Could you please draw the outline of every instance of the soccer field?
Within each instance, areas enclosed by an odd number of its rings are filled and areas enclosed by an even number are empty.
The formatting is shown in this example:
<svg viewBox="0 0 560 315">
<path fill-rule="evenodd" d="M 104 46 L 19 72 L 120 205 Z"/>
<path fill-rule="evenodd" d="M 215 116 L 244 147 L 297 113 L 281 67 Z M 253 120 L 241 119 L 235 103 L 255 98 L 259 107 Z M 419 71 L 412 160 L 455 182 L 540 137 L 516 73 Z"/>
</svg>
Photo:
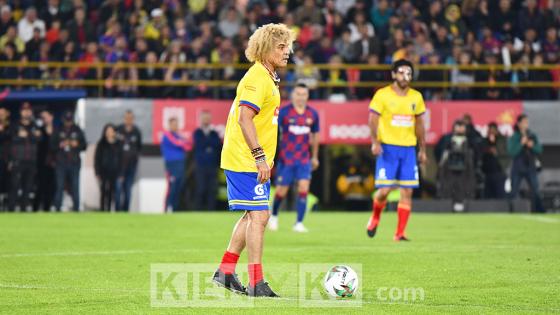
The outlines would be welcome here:
<svg viewBox="0 0 560 315">
<path fill-rule="evenodd" d="M 279 300 L 259 299 L 253 308 L 183 308 L 152 307 L 150 291 L 150 272 L 152 264 L 171 263 L 177 264 L 210 263 L 209 276 L 217 266 L 238 214 L 221 212 L 162 215 L 93 214 L 0 214 L 0 313 L 23 313 L 84 314 L 147 313 L 214 314 L 239 314 L 412 313 L 541 313 L 560 312 L 560 215 L 519 215 L 475 214 L 453 215 L 413 214 L 408 231 L 412 243 L 396 243 L 391 240 L 397 218 L 394 213 L 384 213 L 376 239 L 367 238 L 365 228 L 369 213 L 311 213 L 306 223 L 311 232 L 307 234 L 297 234 L 291 231 L 295 213 L 281 213 L 279 232 L 267 232 L 264 259 L 264 272 L 272 287 L 283 297 Z M 281 263 L 291 266 L 302 264 L 361 264 L 360 305 L 347 303 L 348 309 L 304 307 L 298 299 L 297 283 L 281 283 L 274 274 Z M 247 260 L 245 253 L 241 258 L 238 272 L 244 273 Z M 407 294 L 409 288 L 421 289 L 423 294 L 412 297 Z M 359 302 L 355 299 L 346 301 L 326 301 L 330 303 Z"/>
</svg>

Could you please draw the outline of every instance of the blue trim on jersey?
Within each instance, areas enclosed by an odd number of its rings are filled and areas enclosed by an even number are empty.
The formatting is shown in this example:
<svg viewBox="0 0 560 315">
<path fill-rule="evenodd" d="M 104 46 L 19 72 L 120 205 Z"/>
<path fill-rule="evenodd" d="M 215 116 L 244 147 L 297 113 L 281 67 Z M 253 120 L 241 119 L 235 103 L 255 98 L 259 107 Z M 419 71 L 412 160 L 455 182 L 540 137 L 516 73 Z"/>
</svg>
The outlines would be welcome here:
<svg viewBox="0 0 560 315">
<path fill-rule="evenodd" d="M 242 100 L 240 100 L 239 105 L 240 106 L 247 106 L 255 110 L 257 113 L 260 112 L 260 108 L 256 105 L 248 101 Z"/>
<path fill-rule="evenodd" d="M 256 211 L 269 210 L 270 186 L 270 181 L 264 184 L 259 184 L 257 181 L 257 173 L 251 172 L 236 172 L 227 170 L 223 170 L 226 176 L 228 201 L 229 209 L 233 211 Z"/>
<path fill-rule="evenodd" d="M 416 150 L 414 146 L 401 146 L 385 144 L 381 144 L 382 148 L 382 152 L 376 160 L 375 183 L 375 187 L 379 188 L 388 187 L 392 187 L 415 188 L 419 187 L 419 183 L 418 170 L 416 158 Z"/>
<path fill-rule="evenodd" d="M 376 114 L 381 115 L 381 114 L 373 109 L 370 108 L 369 110 L 371 113 L 375 113 Z"/>
</svg>

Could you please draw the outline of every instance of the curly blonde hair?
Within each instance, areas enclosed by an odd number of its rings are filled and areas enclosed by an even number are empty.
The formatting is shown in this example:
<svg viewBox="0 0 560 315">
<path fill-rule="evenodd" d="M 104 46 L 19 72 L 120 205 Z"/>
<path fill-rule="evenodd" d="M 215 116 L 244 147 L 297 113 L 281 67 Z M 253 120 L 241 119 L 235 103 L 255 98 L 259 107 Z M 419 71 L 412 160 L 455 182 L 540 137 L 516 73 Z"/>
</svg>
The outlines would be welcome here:
<svg viewBox="0 0 560 315">
<path fill-rule="evenodd" d="M 260 27 L 250 36 L 247 48 L 245 51 L 246 58 L 251 62 L 257 61 L 262 62 L 275 47 L 279 42 L 286 42 L 291 50 L 292 45 L 295 40 L 295 33 L 284 24 L 277 24 L 269 23 L 271 24 L 264 25 Z"/>
</svg>

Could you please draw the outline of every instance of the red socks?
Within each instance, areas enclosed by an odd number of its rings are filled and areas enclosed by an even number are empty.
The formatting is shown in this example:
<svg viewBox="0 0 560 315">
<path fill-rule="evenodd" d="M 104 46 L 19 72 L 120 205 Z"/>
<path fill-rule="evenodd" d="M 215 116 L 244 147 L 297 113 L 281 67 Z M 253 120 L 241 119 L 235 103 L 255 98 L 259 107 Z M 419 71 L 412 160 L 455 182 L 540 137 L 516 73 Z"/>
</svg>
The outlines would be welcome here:
<svg viewBox="0 0 560 315">
<path fill-rule="evenodd" d="M 223 273 L 228 274 L 232 274 L 235 272 L 235 268 L 240 256 L 232 252 L 226 251 L 223 256 L 222 261 L 219 268 Z M 262 264 L 249 264 L 248 267 L 250 286 L 254 286 L 259 282 L 263 280 Z"/>
<path fill-rule="evenodd" d="M 250 286 L 254 287 L 257 283 L 263 280 L 262 264 L 249 264 L 248 267 Z"/>
<path fill-rule="evenodd" d="M 371 230 L 377 226 L 379 222 L 381 213 L 385 207 L 387 202 L 385 201 L 378 201 L 378 200 L 374 198 L 372 216 L 370 219 L 368 226 L 368 230 Z"/>
<path fill-rule="evenodd" d="M 411 205 L 407 204 L 399 203 L 398 206 L 398 223 L 396 232 L 395 236 L 400 237 L 400 236 L 404 236 L 404 232 L 410 215 L 411 209 Z"/>
<path fill-rule="evenodd" d="M 237 254 L 227 251 L 226 251 L 223 256 L 222 261 L 219 268 L 223 273 L 228 274 L 232 274 L 235 272 L 235 268 L 240 256 Z"/>
</svg>

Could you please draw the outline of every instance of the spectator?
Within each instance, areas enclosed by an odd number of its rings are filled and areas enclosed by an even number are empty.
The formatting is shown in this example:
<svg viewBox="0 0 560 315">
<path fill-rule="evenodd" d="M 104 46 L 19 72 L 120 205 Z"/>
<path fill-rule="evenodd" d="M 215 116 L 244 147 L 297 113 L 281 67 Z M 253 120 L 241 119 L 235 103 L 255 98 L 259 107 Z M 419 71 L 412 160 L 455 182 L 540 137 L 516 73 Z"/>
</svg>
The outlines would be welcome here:
<svg viewBox="0 0 560 315">
<path fill-rule="evenodd" d="M 380 56 L 382 56 L 383 52 L 382 44 L 377 37 L 374 37 L 369 33 L 367 25 L 363 24 L 359 26 L 360 38 L 352 44 L 352 51 L 354 54 L 353 62 L 366 63 L 369 56 L 373 54 Z"/>
<path fill-rule="evenodd" d="M 371 23 L 369 23 L 366 19 L 365 13 L 361 12 L 357 12 L 352 22 L 348 26 L 351 32 L 351 41 L 354 42 L 364 38 L 364 37 L 369 38 L 373 38 L 375 35 L 374 29 Z"/>
<path fill-rule="evenodd" d="M 37 175 L 37 191 L 34 203 L 34 210 L 50 211 L 55 193 L 56 181 L 54 163 L 55 165 L 52 149 L 52 139 L 54 131 L 53 117 L 52 113 L 46 110 L 40 112 L 41 137 L 38 144 Z"/>
<path fill-rule="evenodd" d="M 74 116 L 72 112 L 65 112 L 63 116 L 63 125 L 54 132 L 52 143 L 52 149 L 55 156 L 56 190 L 54 201 L 54 206 L 57 211 L 61 210 L 63 194 L 66 185 L 68 185 L 73 204 L 72 210 L 79 211 L 80 204 L 79 193 L 79 182 L 81 162 L 80 153 L 86 149 L 86 140 L 83 132 L 80 127 L 74 124 Z"/>
<path fill-rule="evenodd" d="M 200 116 L 200 127 L 195 130 L 194 135 L 194 153 L 196 164 L 195 172 L 196 182 L 195 210 L 216 210 L 217 181 L 217 173 L 219 166 L 220 155 L 222 143 L 218 134 L 211 126 L 211 114 L 208 112 L 202 112 Z"/>
<path fill-rule="evenodd" d="M 100 191 L 101 195 L 100 202 L 100 210 L 111 212 L 115 194 L 116 181 L 122 170 L 121 168 L 122 152 L 121 148 L 122 144 L 118 141 L 115 127 L 111 124 L 105 124 L 101 137 L 96 146 L 94 158 L 94 167 L 96 176 L 100 184 Z"/>
<path fill-rule="evenodd" d="M 40 19 L 44 21 L 48 30 L 56 19 L 59 21 L 67 18 L 63 12 L 62 12 L 60 4 L 60 0 L 48 0 L 46 5 L 41 11 L 39 15 Z"/>
<path fill-rule="evenodd" d="M 218 28 L 223 37 L 231 38 L 238 34 L 241 24 L 241 20 L 239 14 L 235 8 L 232 6 L 227 9 L 224 19 L 223 17 L 218 24 Z"/>
<path fill-rule="evenodd" d="M 157 67 L 158 61 L 156 53 L 152 51 L 147 53 L 145 62 L 147 63 L 147 67 L 143 67 L 139 69 L 139 79 L 143 81 L 148 81 L 154 85 L 146 85 L 148 86 L 141 85 L 139 89 L 141 97 L 150 98 L 156 98 L 161 96 L 161 88 L 158 86 L 156 84 L 163 79 L 163 75 L 162 68 Z"/>
<path fill-rule="evenodd" d="M 537 0 L 526 0 L 525 5 L 526 7 L 519 11 L 518 16 L 518 33 L 528 29 L 543 30 L 544 24 L 543 25 L 544 20 L 540 10 L 537 5 Z"/>
<path fill-rule="evenodd" d="M 0 36 L 4 35 L 7 31 L 10 26 L 12 26 L 16 27 L 12 14 L 12 11 L 9 5 L 3 5 L 0 9 Z"/>
<path fill-rule="evenodd" d="M 160 147 L 163 157 L 165 163 L 166 175 L 168 183 L 168 191 L 165 202 L 165 212 L 172 212 L 178 210 L 181 191 L 182 191 L 185 174 L 185 170 L 186 152 L 190 150 L 193 145 L 179 134 L 179 128 L 178 119 L 174 117 L 169 119 L 168 130 L 164 132 Z"/>
<path fill-rule="evenodd" d="M 9 157 L 10 135 L 10 112 L 6 108 L 0 107 L 0 210 L 4 210 L 6 197 L 9 191 L 9 181 L 10 181 L 8 165 L 9 161 Z"/>
<path fill-rule="evenodd" d="M 522 114 L 517 117 L 514 134 L 508 139 L 507 148 L 509 154 L 513 160 L 511 171 L 511 190 L 510 199 L 517 199 L 522 179 L 526 180 L 531 190 L 532 210 L 536 212 L 544 212 L 544 208 L 542 202 L 539 189 L 538 176 L 538 170 L 540 166 L 538 155 L 542 154 L 543 149 L 539 141 L 538 136 L 529 129 L 529 119 L 526 114 Z"/>
<path fill-rule="evenodd" d="M 364 70 L 360 72 L 360 77 L 359 81 L 362 82 L 375 82 L 373 83 L 385 82 L 386 78 L 386 74 L 385 71 L 377 69 L 367 69 L 369 70 Z M 359 99 L 371 99 L 377 89 L 377 87 L 372 90 L 370 87 L 358 88 L 358 95 Z M 380 63 L 380 59 L 378 55 L 370 55 L 368 58 L 368 66 L 378 67 Z"/>
<path fill-rule="evenodd" d="M 20 20 L 18 24 L 18 35 L 21 40 L 25 42 L 29 41 L 32 38 L 34 29 L 37 28 L 41 31 L 41 37 L 44 37 L 46 32 L 45 22 L 37 18 L 37 10 L 33 7 L 29 7 L 25 13 L 25 17 Z"/>
<path fill-rule="evenodd" d="M 81 49 L 84 49 L 87 43 L 95 40 L 95 30 L 93 26 L 86 18 L 86 13 L 83 8 L 79 8 L 74 11 L 74 19 L 69 21 L 66 25 L 66 27 L 69 31 L 69 35 L 70 39 L 78 44 Z"/>
<path fill-rule="evenodd" d="M 355 54 L 353 50 L 354 48 L 353 44 L 350 39 L 350 31 L 349 29 L 345 29 L 342 33 L 341 37 L 335 40 L 334 45 L 335 48 L 338 54 L 342 57 L 344 61 L 348 63 L 352 62 L 353 58 L 354 58 Z"/>
<path fill-rule="evenodd" d="M 22 106 L 20 113 L 20 120 L 17 124 L 13 125 L 10 132 L 11 144 L 11 151 L 9 163 L 9 167 L 11 174 L 9 201 L 8 210 L 15 211 L 17 205 L 22 212 L 31 210 L 31 194 L 33 191 L 36 173 L 37 153 L 37 146 L 42 133 L 33 120 L 33 112 L 30 104 L 26 102 Z"/>
<path fill-rule="evenodd" d="M 452 71 L 451 76 L 451 80 L 453 85 L 466 84 L 472 84 L 475 80 L 475 76 L 474 71 L 462 68 L 456 67 Z M 452 90 L 453 99 L 462 100 L 468 100 L 473 99 L 473 95 L 471 89 L 467 87 L 461 86 L 457 86 Z M 458 66 L 463 67 L 468 67 L 471 63 L 471 54 L 467 51 L 461 51 L 459 58 L 459 62 Z"/>
<path fill-rule="evenodd" d="M 7 30 L 6 34 L 1 37 L 0 38 L 0 49 L 4 49 L 5 46 L 9 44 L 13 46 L 16 50 L 15 49 L 15 53 L 23 53 L 25 50 L 25 44 L 17 35 L 17 30 L 14 26 L 10 26 Z"/>
<path fill-rule="evenodd" d="M 505 171 L 509 165 L 507 149 L 507 139 L 499 132 L 497 124 L 495 122 L 491 122 L 488 126 L 488 134 L 484 142 L 484 151 L 482 155 L 482 170 L 485 176 L 484 195 L 485 198 L 501 199 L 505 197 L 505 185 L 506 175 Z"/>
<path fill-rule="evenodd" d="M 118 139 L 122 146 L 122 157 L 116 189 L 115 202 L 116 210 L 120 210 L 129 211 L 131 196 L 131 191 L 134 181 L 142 148 L 142 134 L 140 130 L 135 124 L 135 117 L 133 111 L 127 110 L 124 115 L 123 123 L 117 129 Z"/>
<path fill-rule="evenodd" d="M 304 0 L 303 5 L 298 8 L 295 12 L 295 18 L 296 24 L 301 25 L 303 24 L 304 20 L 307 20 L 313 24 L 321 24 L 322 20 L 322 14 L 320 9 L 316 5 L 314 0 Z"/>
<path fill-rule="evenodd" d="M 389 18 L 393 13 L 393 9 L 389 7 L 388 0 L 379 0 L 377 5 L 372 6 L 370 16 L 372 22 L 376 32 L 379 36 L 382 41 L 388 40 L 389 36 Z M 439 3 L 437 0 L 432 3 Z"/>
<path fill-rule="evenodd" d="M 418 80 L 426 82 L 445 82 L 445 76 L 444 71 L 436 69 L 428 69 L 420 71 Z M 431 100 L 440 100 L 444 98 L 444 92 L 442 88 L 426 88 L 422 89 L 424 94 L 424 98 Z M 440 64 L 439 56 L 435 53 L 431 53 L 428 57 L 428 65 L 436 66 Z"/>
<path fill-rule="evenodd" d="M 29 57 L 30 59 L 35 60 L 37 59 L 41 44 L 42 44 L 43 40 L 40 35 L 40 31 L 39 29 L 35 29 L 33 33 L 33 37 L 25 44 L 25 55 Z"/>
<path fill-rule="evenodd" d="M 527 99 L 534 100 L 551 100 L 556 98 L 555 92 L 552 88 L 548 87 L 541 87 L 539 88 L 531 88 L 530 91 L 529 98 Z M 529 70 L 528 77 L 529 82 L 537 82 L 552 83 L 553 80 L 551 72 L 548 70 L 536 69 Z M 543 54 L 536 54 L 533 59 L 533 66 L 538 67 L 543 67 Z"/>
<path fill-rule="evenodd" d="M 499 0 L 499 7 L 496 11 L 491 14 L 492 27 L 493 31 L 499 33 L 503 37 L 509 36 L 511 37 L 515 36 L 516 28 L 515 30 L 516 18 L 517 18 L 511 6 L 511 0 Z"/>
</svg>

